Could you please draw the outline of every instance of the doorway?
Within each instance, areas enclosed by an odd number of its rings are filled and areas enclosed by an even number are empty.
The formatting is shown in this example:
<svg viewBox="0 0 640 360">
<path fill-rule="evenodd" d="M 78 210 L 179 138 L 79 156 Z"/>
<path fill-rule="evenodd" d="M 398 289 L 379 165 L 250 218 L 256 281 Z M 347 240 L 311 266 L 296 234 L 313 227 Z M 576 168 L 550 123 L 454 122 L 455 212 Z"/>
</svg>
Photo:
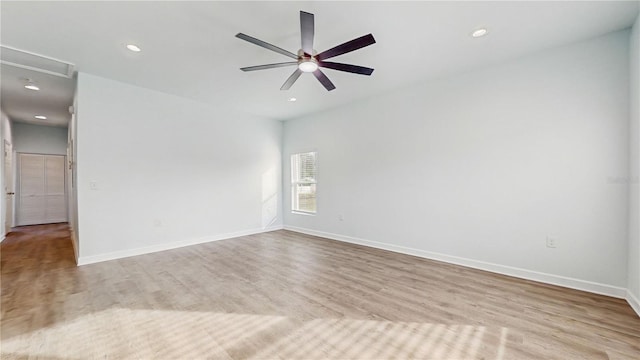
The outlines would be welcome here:
<svg viewBox="0 0 640 360">
<path fill-rule="evenodd" d="M 13 213 L 15 193 L 13 185 L 13 178 L 12 155 L 12 146 L 10 142 L 5 139 L 3 143 L 4 147 L 4 178 L 6 203 L 5 204 L 5 215 L 4 234 L 8 234 L 10 232 L 13 225 Z"/>
<path fill-rule="evenodd" d="M 67 222 L 66 192 L 66 160 L 64 155 L 55 155 L 18 153 L 17 160 L 17 187 L 16 222 L 18 226 Z"/>
</svg>

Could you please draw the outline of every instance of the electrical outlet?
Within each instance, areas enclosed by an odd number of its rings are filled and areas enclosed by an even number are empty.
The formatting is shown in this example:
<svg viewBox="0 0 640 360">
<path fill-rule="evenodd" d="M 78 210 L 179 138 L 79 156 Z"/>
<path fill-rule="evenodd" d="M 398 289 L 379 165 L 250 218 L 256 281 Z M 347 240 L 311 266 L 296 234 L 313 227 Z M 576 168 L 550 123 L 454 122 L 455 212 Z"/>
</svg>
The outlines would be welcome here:
<svg viewBox="0 0 640 360">
<path fill-rule="evenodd" d="M 163 224 L 161 220 L 160 219 L 156 219 L 153 221 L 154 227 L 162 227 Z"/>
<path fill-rule="evenodd" d="M 91 190 L 98 190 L 98 182 L 96 181 L 90 181 L 89 185 Z"/>
<path fill-rule="evenodd" d="M 339 214 L 338 217 L 339 222 L 340 221 L 344 221 L 344 218 L 342 214 Z"/>
<path fill-rule="evenodd" d="M 557 239 L 549 237 L 547 237 L 546 240 L 546 246 L 549 248 L 556 248 L 557 246 Z"/>
</svg>

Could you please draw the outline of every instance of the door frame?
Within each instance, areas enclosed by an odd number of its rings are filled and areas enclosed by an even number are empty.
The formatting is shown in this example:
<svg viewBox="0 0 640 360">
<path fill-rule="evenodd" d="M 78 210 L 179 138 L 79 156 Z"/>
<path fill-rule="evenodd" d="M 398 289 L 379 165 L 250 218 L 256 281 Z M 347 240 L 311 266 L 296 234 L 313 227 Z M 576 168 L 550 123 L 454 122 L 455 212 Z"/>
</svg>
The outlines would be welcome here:
<svg viewBox="0 0 640 360">
<path fill-rule="evenodd" d="M 4 186 L 5 208 L 3 210 L 5 213 L 5 222 L 3 225 L 3 237 L 10 232 L 15 223 L 15 177 L 14 175 L 15 163 L 13 155 L 13 148 L 11 143 L 7 139 L 3 139 L 3 158 Z M 10 159 L 8 165 L 6 159 Z"/>
</svg>

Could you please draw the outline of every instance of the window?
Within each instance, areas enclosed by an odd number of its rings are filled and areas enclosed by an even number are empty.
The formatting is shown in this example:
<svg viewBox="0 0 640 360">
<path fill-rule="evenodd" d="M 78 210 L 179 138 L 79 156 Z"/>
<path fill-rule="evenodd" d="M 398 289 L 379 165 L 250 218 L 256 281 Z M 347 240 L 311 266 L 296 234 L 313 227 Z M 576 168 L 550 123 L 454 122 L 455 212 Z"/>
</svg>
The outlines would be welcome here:
<svg viewBox="0 0 640 360">
<path fill-rule="evenodd" d="M 305 153 L 293 154 L 291 158 L 292 192 L 292 211 L 315 214 L 316 212 L 316 191 L 317 181 L 316 183 L 317 169 L 316 162 L 317 156 L 317 152 L 309 152 Z"/>
</svg>

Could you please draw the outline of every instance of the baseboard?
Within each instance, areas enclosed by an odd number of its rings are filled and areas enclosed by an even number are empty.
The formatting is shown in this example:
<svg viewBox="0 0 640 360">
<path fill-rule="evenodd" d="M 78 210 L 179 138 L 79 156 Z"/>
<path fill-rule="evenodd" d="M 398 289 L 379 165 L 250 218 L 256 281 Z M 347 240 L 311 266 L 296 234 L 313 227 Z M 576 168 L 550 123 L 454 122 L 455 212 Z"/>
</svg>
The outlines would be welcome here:
<svg viewBox="0 0 640 360">
<path fill-rule="evenodd" d="M 7 235 L 4 234 L 0 235 L 0 243 L 7 237 L 5 236 Z"/>
<path fill-rule="evenodd" d="M 640 317 L 640 300 L 629 290 L 627 290 L 626 299 L 629 304 L 639 317 Z"/>
<path fill-rule="evenodd" d="M 283 229 L 305 234 L 322 237 L 334 240 L 381 249 L 444 262 L 510 276 L 573 289 L 624 299 L 628 297 L 628 293 L 626 288 L 618 287 L 572 278 L 503 265 L 449 255 L 412 248 L 404 247 L 386 243 L 373 241 L 347 236 L 286 225 Z"/>
<path fill-rule="evenodd" d="M 186 240 L 175 242 L 119 251 L 96 255 L 79 257 L 77 262 L 78 266 L 135 256 L 168 250 L 194 245 L 233 238 L 267 232 L 284 229 L 282 225 L 275 225 L 266 228 L 252 229 L 229 233 Z"/>
</svg>

